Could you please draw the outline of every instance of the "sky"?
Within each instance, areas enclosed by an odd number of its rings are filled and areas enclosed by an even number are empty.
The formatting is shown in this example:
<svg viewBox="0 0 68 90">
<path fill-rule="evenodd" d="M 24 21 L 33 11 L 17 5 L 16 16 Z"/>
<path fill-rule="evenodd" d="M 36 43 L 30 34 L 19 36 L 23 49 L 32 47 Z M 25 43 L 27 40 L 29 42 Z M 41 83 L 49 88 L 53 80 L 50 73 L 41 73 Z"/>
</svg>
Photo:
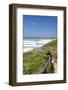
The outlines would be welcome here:
<svg viewBox="0 0 68 90">
<path fill-rule="evenodd" d="M 24 15 L 23 18 L 23 23 L 24 29 L 23 27 L 24 32 L 23 30 L 24 34 L 24 37 L 56 37 L 57 35 L 57 16 L 35 16 L 31 15 L 33 16 L 29 15 Z"/>
</svg>

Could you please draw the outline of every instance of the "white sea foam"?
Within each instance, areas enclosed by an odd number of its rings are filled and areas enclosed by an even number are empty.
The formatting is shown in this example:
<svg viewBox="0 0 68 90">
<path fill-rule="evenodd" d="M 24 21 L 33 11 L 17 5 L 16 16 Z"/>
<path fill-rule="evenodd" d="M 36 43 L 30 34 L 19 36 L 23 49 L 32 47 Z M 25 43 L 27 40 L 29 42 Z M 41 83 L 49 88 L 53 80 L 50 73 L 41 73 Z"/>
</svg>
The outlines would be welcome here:
<svg viewBox="0 0 68 90">
<path fill-rule="evenodd" d="M 24 52 L 27 52 L 33 50 L 35 48 L 43 46 L 43 45 L 48 43 L 49 42 L 53 40 L 54 39 L 28 39 L 24 40 Z"/>
</svg>

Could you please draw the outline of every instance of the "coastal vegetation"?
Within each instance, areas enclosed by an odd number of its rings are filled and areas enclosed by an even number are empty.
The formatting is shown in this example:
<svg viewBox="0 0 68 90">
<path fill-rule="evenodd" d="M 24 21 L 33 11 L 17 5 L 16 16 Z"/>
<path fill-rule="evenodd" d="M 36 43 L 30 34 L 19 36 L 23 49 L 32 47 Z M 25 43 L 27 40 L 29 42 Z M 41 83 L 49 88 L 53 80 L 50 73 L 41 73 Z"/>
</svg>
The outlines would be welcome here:
<svg viewBox="0 0 68 90">
<path fill-rule="evenodd" d="M 26 52 L 23 54 L 23 74 L 35 74 L 48 73 L 55 73 L 56 71 L 56 69 L 54 65 L 58 64 L 57 63 L 57 41 L 55 38 L 54 40 L 46 44 L 41 47 L 33 49 L 32 51 Z M 48 64 L 47 52 L 50 51 L 52 55 L 52 61 L 48 63 L 50 64 L 47 65 L 47 68 L 45 69 L 47 62 Z"/>
</svg>

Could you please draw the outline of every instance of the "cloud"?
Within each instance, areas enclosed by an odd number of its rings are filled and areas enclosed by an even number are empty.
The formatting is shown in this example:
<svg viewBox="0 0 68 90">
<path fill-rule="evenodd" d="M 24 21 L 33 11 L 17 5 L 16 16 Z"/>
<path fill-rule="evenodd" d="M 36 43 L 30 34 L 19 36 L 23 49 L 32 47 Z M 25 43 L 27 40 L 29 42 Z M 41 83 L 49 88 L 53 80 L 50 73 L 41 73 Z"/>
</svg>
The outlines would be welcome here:
<svg viewBox="0 0 68 90">
<path fill-rule="evenodd" d="M 36 25 L 38 23 L 32 22 L 32 25 Z"/>
</svg>

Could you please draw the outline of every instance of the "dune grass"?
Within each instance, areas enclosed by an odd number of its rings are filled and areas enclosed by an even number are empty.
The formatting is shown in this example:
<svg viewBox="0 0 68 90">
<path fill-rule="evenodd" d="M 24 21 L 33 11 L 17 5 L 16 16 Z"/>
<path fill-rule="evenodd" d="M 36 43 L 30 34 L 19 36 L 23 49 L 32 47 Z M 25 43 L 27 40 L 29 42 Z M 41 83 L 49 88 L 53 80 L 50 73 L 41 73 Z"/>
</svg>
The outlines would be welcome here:
<svg viewBox="0 0 68 90">
<path fill-rule="evenodd" d="M 33 49 L 32 51 L 24 53 L 23 56 L 23 73 L 26 74 L 32 74 L 36 71 L 37 71 L 39 67 L 44 65 L 45 63 L 46 65 L 47 59 L 47 55 L 46 54 L 49 50 L 52 54 L 52 56 L 55 61 L 56 61 L 57 57 L 57 40 L 54 40 L 50 42 L 43 46 L 39 48 Z M 50 64 L 48 68 L 49 68 L 50 71 Z"/>
</svg>

